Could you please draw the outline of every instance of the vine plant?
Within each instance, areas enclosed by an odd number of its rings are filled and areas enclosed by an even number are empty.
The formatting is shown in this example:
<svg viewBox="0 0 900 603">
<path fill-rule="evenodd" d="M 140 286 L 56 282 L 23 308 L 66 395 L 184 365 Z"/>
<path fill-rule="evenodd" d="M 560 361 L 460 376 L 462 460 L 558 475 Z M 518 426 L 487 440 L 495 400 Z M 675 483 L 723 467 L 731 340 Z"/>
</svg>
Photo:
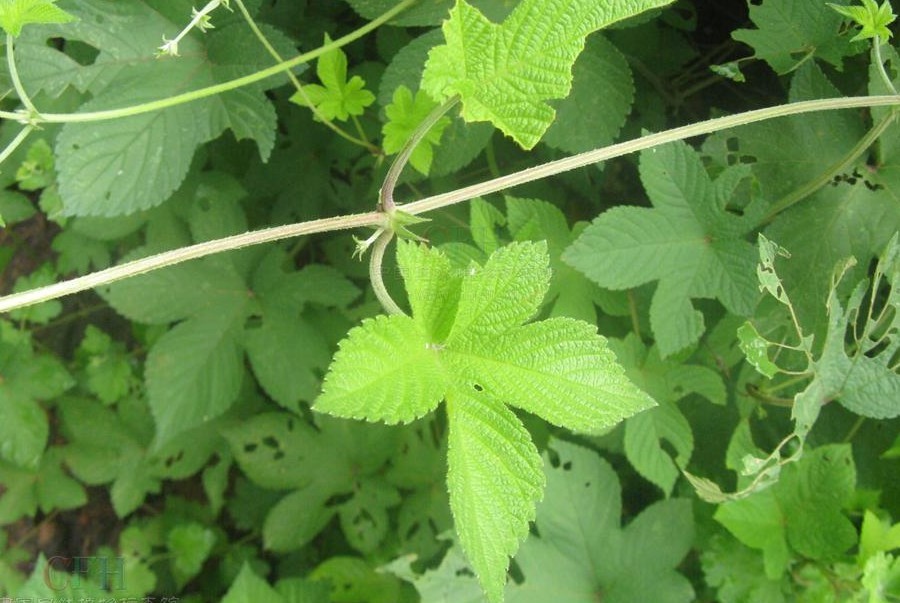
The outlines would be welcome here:
<svg viewBox="0 0 900 603">
<path fill-rule="evenodd" d="M 589 35 L 603 28 L 638 23 L 671 4 L 672 0 L 617 2 L 524 0 L 497 24 L 466 0 L 457 0 L 442 23 L 443 41 L 430 48 L 417 93 L 401 85 L 394 92 L 383 149 L 372 142 L 358 118 L 375 99 L 359 76 L 348 77 L 344 47 L 397 18 L 428 19 L 439 3 L 402 0 L 363 27 L 290 59 L 291 44 L 254 20 L 253 2 L 212 0 L 192 13 L 188 25 L 157 47 L 158 60 L 135 76 L 162 82 L 194 77 L 197 34 L 214 30 L 221 19 L 233 34 L 240 26 L 271 67 L 210 44 L 219 66 L 197 78 L 207 85 L 122 106 L 110 80 L 122 86 L 127 74 L 97 73 L 90 77 L 33 71 L 29 76 L 44 92 L 73 85 L 95 95 L 76 112 L 46 112 L 20 72 L 30 53 L 49 52 L 44 41 L 80 21 L 83 28 L 73 39 L 94 40 L 102 26 L 100 1 L 65 11 L 52 0 L 0 2 L 10 82 L 23 107 L 0 116 L 21 126 L 0 154 L 4 162 L 42 129 L 65 123 L 57 138 L 61 216 L 118 216 L 156 207 L 182 184 L 195 147 L 229 128 L 237 138 L 252 138 L 265 160 L 275 144 L 264 86 L 277 78 L 294 86 L 292 99 L 343 140 L 367 150 L 377 167 L 388 153 L 397 153 L 384 178 L 375 210 L 220 236 L 242 225 L 240 217 L 187 217 L 195 244 L 158 235 L 124 264 L 0 298 L 0 312 L 11 312 L 95 288 L 122 314 L 160 325 L 183 320 L 158 340 L 147 376 L 156 452 L 228 410 L 241 384 L 233 379 L 177 392 L 164 383 L 165 355 L 195 339 L 208 338 L 222 367 L 242 357 L 226 321 L 260 315 L 271 337 L 286 303 L 315 299 L 315 293 L 282 286 L 278 255 L 251 272 L 248 257 L 222 253 L 298 236 L 368 227 L 375 233 L 356 243 L 356 254 L 370 253 L 369 279 L 385 315 L 366 319 L 342 340 L 311 409 L 335 417 L 393 424 L 416 422 L 445 401 L 448 425 L 447 486 L 458 542 L 489 601 L 530 600 L 507 576 L 509 564 L 536 518 L 541 539 L 549 539 L 554 527 L 538 506 L 547 480 L 565 480 L 548 467 L 514 407 L 586 438 L 600 436 L 628 418 L 623 447 L 638 471 L 669 494 L 681 470 L 703 499 L 720 505 L 715 518 L 748 547 L 763 550 L 767 579 L 781 578 L 789 555 L 785 539 L 757 542 L 746 523 L 758 504 L 797 509 L 808 501 L 777 481 L 782 472 L 828 472 L 845 452 L 802 454 L 823 405 L 833 399 L 861 417 L 889 419 L 899 415 L 897 375 L 897 238 L 873 237 L 883 249 L 871 279 L 856 282 L 846 303 L 839 292 L 853 265 L 844 263 L 827 287 L 825 313 L 807 300 L 795 306 L 775 268 L 775 258 L 788 252 L 760 234 L 757 249 L 745 238 L 769 226 L 768 235 L 778 235 L 778 218 L 858 164 L 877 142 L 884 156 L 895 150 L 884 134 L 895 131 L 900 99 L 888 66 L 898 64 L 888 28 L 894 17 L 889 4 L 835 5 L 834 11 L 862 28 L 852 42 L 872 40 L 868 95 L 839 97 L 815 64 L 797 63 L 792 102 L 703 121 L 591 150 L 412 202 L 397 203 L 396 190 L 409 163 L 425 175 L 455 110 L 466 124 L 488 122 L 525 150 L 533 149 L 552 128 L 557 114 L 550 102 L 565 98 L 572 89 L 573 69 Z M 644 345 L 635 339 L 610 342 L 572 309 L 533 321 L 549 301 L 565 295 L 550 275 L 573 269 L 610 292 L 657 283 L 643 311 L 628 299 L 636 338 L 645 312 L 656 344 L 650 354 L 660 364 L 696 346 L 707 328 L 692 299 L 716 299 L 733 316 L 751 318 L 762 288 L 782 307 L 789 321 L 747 321 L 732 328 L 749 363 L 770 380 L 783 373 L 795 427 L 768 455 L 736 436 L 742 473 L 739 491 L 727 495 L 713 481 L 687 473 L 685 462 L 660 461 L 661 450 L 638 452 L 640 421 L 657 421 L 661 440 L 685 422 L 670 398 L 634 370 Z M 737 157 L 713 167 L 683 140 L 709 134 L 708 145 L 724 144 L 739 126 L 841 109 L 867 109 L 874 120 L 825 170 L 798 181 L 779 182 L 779 161 L 770 158 L 751 167 Z M 640 176 L 652 206 L 612 208 L 572 233 L 563 225 L 565 245 L 546 235 L 557 216 L 544 202 L 508 197 L 506 217 L 479 198 L 490 194 L 640 151 Z M 414 233 L 424 213 L 473 200 L 472 221 L 488 227 L 475 248 L 442 251 Z M 156 156 L 102 158 L 95 145 L 122 120 L 153 135 L 194 137 L 174 151 L 161 144 Z M 156 309 L 144 309 L 137 293 L 152 284 L 190 287 L 191 271 L 172 272 L 175 265 L 213 255 L 222 280 L 200 285 L 192 302 L 162 300 Z M 211 289 L 241 287 L 246 276 L 261 293 L 258 307 L 233 295 L 220 318 L 201 317 L 196 308 Z M 282 405 L 294 411 L 265 361 L 274 351 L 251 339 L 246 351 L 264 389 Z M 0 458 L 27 466 L 39 463 L 47 433 L 19 435 Z M 386 251 L 394 238 L 409 311 L 392 296 L 383 274 Z M 709 374 L 698 367 L 669 380 L 712 399 L 719 386 L 695 385 Z M 240 431 L 225 431 L 239 463 L 255 463 Z M 795 534 L 787 523 L 789 545 L 811 559 L 827 555 Z M 314 59 L 320 84 L 302 84 L 296 69 Z M 505 246 L 491 243 L 489 231 L 506 223 L 514 241 Z M 784 57 L 757 39 L 757 55 L 776 66 Z M 580 460 L 580 450 L 557 442 L 558 455 Z M 232 591 L 251 590 L 249 574 L 242 572 Z M 751 135 L 738 139 L 752 152 L 765 143 Z M 607 466 L 581 459 L 598 475 L 608 478 Z M 338 493 L 341 487 L 317 485 L 316 497 Z M 316 480 L 296 480 L 307 497 Z M 685 510 L 671 505 L 653 512 L 679 514 Z M 400 561 L 392 570 L 401 576 L 412 574 Z M 423 595 L 428 585 L 415 576 L 410 578 Z M 525 545 L 522 566 L 537 552 Z M 747 389 L 761 398 L 777 392 Z M 668 427 L 652 413 L 668 413 Z M 676 577 L 672 593 L 686 592 Z"/>
</svg>

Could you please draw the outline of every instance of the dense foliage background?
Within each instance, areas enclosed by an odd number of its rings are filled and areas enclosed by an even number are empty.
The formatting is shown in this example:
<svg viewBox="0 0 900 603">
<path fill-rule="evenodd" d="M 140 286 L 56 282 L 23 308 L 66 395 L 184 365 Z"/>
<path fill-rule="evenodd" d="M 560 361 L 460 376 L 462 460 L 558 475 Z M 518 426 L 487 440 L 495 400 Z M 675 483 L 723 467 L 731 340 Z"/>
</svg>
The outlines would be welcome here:
<svg viewBox="0 0 900 603">
<path fill-rule="evenodd" d="M 574 434 L 517 410 L 545 460 L 546 486 L 534 526 L 511 563 L 506 601 L 663 602 L 900 601 L 900 479 L 899 315 L 900 135 L 896 106 L 795 115 L 658 147 L 427 214 L 431 222 L 410 227 L 462 269 L 514 241 L 546 241 L 552 276 L 540 316 L 568 316 L 597 325 L 630 378 L 659 404 L 601 435 Z M 443 409 L 403 426 L 337 419 L 311 410 L 339 341 L 361 320 L 381 313 L 350 233 L 339 231 L 229 252 L 6 314 L 0 325 L 0 591 L 15 600 L 85 597 L 186 602 L 476 602 L 483 592 L 456 540 L 447 494 L 447 423 Z M 303 89 L 284 74 L 217 96 L 134 117 L 91 123 L 44 123 L 4 160 L 0 173 L 0 290 L 18 292 L 157 252 L 252 229 L 374 209 L 391 157 L 436 103 L 419 87 L 428 50 L 445 42 L 440 26 L 452 3 L 424 0 L 398 19 L 292 73 Z M 719 115 L 796 101 L 889 92 L 857 27 L 822 0 L 681 1 L 590 35 L 574 67 L 574 83 L 545 136 L 529 152 L 486 122 L 468 123 L 452 110 L 421 144 L 396 191 L 401 204 L 575 153 Z M 59 0 L 77 21 L 26 26 L 14 45 L 21 83 L 43 115 L 110 109 L 164 98 L 263 69 L 275 62 L 234 5 L 213 11 L 209 32 L 192 31 L 179 42 L 178 56 L 153 57 L 190 19 L 192 2 L 179 0 Z M 245 2 L 274 51 L 287 58 L 353 31 L 396 4 L 387 0 Z M 498 24 L 516 7 L 514 0 L 482 0 L 471 3 Z M 391 251 L 384 271 L 389 291 L 402 302 L 404 287 Z M 900 64 L 892 41 L 879 49 L 896 86 Z M 0 144 L 9 144 L 23 126 L 5 119 Z M 748 495 L 730 501 L 703 478 Z M 4 111 L 21 106 L 14 92 L 1 101 Z M 0 89 L 15 89 L 7 73 Z"/>
</svg>

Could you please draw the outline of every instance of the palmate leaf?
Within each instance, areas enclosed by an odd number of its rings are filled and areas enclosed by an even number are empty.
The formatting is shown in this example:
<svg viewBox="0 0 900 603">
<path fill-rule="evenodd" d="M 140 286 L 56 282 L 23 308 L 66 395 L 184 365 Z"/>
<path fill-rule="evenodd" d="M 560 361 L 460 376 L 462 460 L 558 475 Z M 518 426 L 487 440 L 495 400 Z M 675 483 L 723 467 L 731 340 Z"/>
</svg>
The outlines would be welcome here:
<svg viewBox="0 0 900 603">
<path fill-rule="evenodd" d="M 314 409 L 339 416 L 391 423 L 410 421 L 432 410 L 444 398 L 450 423 L 449 484 L 451 507 L 461 542 L 490 601 L 500 601 L 508 559 L 526 533 L 541 487 L 540 458 L 520 421 L 504 404 L 517 406 L 562 427 L 582 432 L 597 432 L 653 405 L 653 401 L 629 381 L 593 325 L 564 317 L 523 325 L 537 310 L 547 290 L 550 274 L 545 243 L 513 243 L 494 252 L 482 267 L 474 263 L 460 274 L 440 251 L 400 241 L 397 258 L 408 289 L 413 316 L 396 315 L 368 320 L 351 332 L 336 355 Z"/>
<path fill-rule="evenodd" d="M 359 76 L 347 77 L 347 56 L 339 47 L 321 55 L 317 63 L 317 75 L 322 84 L 310 84 L 303 87 L 305 95 L 297 92 L 291 96 L 291 101 L 305 106 L 307 97 L 326 119 L 345 121 L 352 116 L 362 115 L 366 107 L 372 104 L 375 100 L 374 94 L 365 88 L 365 81 Z M 326 34 L 324 44 L 330 44 L 331 40 Z"/>
<path fill-rule="evenodd" d="M 422 87 L 439 103 L 457 94 L 462 98 L 462 115 L 466 121 L 489 121 L 526 149 L 533 148 L 554 121 L 555 112 L 545 101 L 565 97 L 571 88 L 573 63 L 584 47 L 585 37 L 592 32 L 647 10 L 667 5 L 672 0 L 640 0 L 604 2 L 589 0 L 525 0 L 499 25 L 492 22 L 480 11 L 463 0 L 458 0 L 443 25 L 446 44 L 432 49 L 423 74 Z"/>
<path fill-rule="evenodd" d="M 760 3 L 750 3 L 749 16 L 758 29 L 738 29 L 731 35 L 734 39 L 745 43 L 754 48 L 756 57 L 765 60 L 777 73 L 786 73 L 796 68 L 812 56 L 822 59 L 841 69 L 843 57 L 854 54 L 855 50 L 846 37 L 838 36 L 842 19 L 827 3 L 819 0 L 764 0 Z"/>
<path fill-rule="evenodd" d="M 861 0 L 864 6 L 845 6 L 828 3 L 832 8 L 840 14 L 853 20 L 856 24 L 861 26 L 861 31 L 850 41 L 857 41 L 879 37 L 883 40 L 888 40 L 893 34 L 887 26 L 896 19 L 891 7 L 890 1 L 886 0 L 879 6 L 875 0 Z"/>
<path fill-rule="evenodd" d="M 682 142 L 646 151 L 641 156 L 641 177 L 654 208 L 616 207 L 599 216 L 563 254 L 563 259 L 603 287 L 614 289 L 632 288 L 653 281 L 659 281 L 650 309 L 651 326 L 661 355 L 666 357 L 696 342 L 704 330 L 703 315 L 691 305 L 691 298 L 716 298 L 732 313 L 746 317 L 752 311 L 758 296 L 754 275 L 756 251 L 742 236 L 753 228 L 752 221 L 725 211 L 724 202 L 748 170 L 744 167 L 730 168 L 711 181 L 697 153 Z"/>
</svg>

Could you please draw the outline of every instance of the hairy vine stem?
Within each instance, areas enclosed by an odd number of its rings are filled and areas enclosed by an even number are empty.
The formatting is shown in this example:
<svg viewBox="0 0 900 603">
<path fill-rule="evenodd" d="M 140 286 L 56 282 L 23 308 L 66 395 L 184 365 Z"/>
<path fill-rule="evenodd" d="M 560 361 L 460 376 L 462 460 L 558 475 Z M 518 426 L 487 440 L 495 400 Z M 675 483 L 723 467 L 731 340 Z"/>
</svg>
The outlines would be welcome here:
<svg viewBox="0 0 900 603">
<path fill-rule="evenodd" d="M 381 230 L 381 232 L 373 245 L 370 260 L 370 267 L 369 274 L 374 293 L 384 309 L 389 314 L 403 314 L 403 311 L 390 295 L 384 283 L 382 272 L 383 260 L 387 247 L 395 234 L 390 229 Z"/>
<path fill-rule="evenodd" d="M 886 95 L 824 99 L 791 103 L 708 120 L 641 137 L 547 163 L 450 192 L 433 196 L 397 207 L 406 213 L 416 215 L 444 207 L 602 161 L 672 142 L 774 118 L 819 111 L 880 106 L 900 106 L 900 95 Z M 321 219 L 254 231 L 197 244 L 130 262 L 125 264 L 45 287 L 0 298 L 0 313 L 54 299 L 183 262 L 226 251 L 303 235 L 363 227 L 381 227 L 384 222 L 383 212 L 374 211 L 364 213 Z"/>
<path fill-rule="evenodd" d="M 156 111 L 219 94 L 261 81 L 294 68 L 332 50 L 346 45 L 362 37 L 392 19 L 419 0 L 403 0 L 395 6 L 377 18 L 351 33 L 313 50 L 254 73 L 218 84 L 158 100 L 122 108 L 78 113 L 40 113 L 35 123 L 80 123 L 122 118 Z M 23 116 L 19 113 L 3 113 L 0 117 L 9 117 L 23 122 Z"/>
</svg>

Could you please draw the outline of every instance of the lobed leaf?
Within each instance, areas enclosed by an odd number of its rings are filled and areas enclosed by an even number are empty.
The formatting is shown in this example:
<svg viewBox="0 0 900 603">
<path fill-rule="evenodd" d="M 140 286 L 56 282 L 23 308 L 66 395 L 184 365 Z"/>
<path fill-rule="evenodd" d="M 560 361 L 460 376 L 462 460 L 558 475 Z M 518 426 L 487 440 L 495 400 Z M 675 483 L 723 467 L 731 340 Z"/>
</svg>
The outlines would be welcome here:
<svg viewBox="0 0 900 603">
<path fill-rule="evenodd" d="M 447 44 L 432 49 L 423 74 L 422 87 L 439 103 L 457 94 L 462 98 L 462 116 L 468 121 L 490 121 L 526 149 L 533 148 L 553 122 L 556 113 L 545 101 L 565 97 L 571 89 L 573 64 L 584 46 L 584 38 L 592 32 L 650 9 L 667 5 L 671 0 L 640 0 L 596 3 L 589 0 L 523 0 L 501 24 L 493 23 L 480 11 L 463 0 L 458 0 L 442 27 Z"/>
</svg>

